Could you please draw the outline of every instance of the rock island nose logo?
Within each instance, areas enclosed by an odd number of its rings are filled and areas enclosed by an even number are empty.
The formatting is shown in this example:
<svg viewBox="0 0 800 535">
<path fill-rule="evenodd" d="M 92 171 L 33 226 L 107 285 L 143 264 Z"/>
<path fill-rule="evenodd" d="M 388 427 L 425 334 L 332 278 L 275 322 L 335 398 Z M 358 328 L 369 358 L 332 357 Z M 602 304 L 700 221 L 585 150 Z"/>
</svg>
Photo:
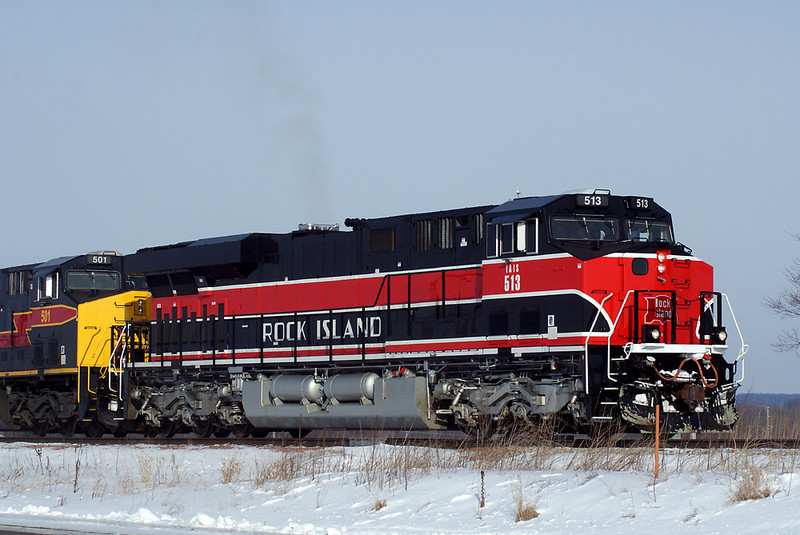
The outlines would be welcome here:
<svg viewBox="0 0 800 535">
<path fill-rule="evenodd" d="M 656 295 L 658 296 L 645 297 L 646 303 L 646 309 L 644 318 L 644 322 L 648 324 L 652 324 L 657 322 L 663 324 L 671 320 L 672 302 L 671 296 L 667 295 Z"/>
</svg>

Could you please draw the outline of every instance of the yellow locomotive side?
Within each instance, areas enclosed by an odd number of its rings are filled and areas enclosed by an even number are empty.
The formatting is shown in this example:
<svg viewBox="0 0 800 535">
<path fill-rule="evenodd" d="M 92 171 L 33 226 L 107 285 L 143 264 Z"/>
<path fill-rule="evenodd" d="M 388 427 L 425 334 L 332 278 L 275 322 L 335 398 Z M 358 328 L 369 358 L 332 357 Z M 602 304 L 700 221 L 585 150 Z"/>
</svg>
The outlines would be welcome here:
<svg viewBox="0 0 800 535">
<path fill-rule="evenodd" d="M 150 320 L 150 293 L 141 291 L 130 291 L 124 293 L 96 300 L 78 305 L 77 359 L 79 368 L 106 368 L 113 364 L 113 358 L 115 347 L 111 345 L 119 340 L 121 331 L 128 322 L 141 322 Z"/>
</svg>

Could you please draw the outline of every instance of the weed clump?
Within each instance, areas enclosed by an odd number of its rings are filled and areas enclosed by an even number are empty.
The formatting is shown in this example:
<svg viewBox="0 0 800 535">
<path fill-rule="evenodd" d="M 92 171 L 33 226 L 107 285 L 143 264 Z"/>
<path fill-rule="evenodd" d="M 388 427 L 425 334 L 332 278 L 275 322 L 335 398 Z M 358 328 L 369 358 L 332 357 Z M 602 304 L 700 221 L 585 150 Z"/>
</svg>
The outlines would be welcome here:
<svg viewBox="0 0 800 535">
<path fill-rule="evenodd" d="M 518 481 L 514 488 L 513 497 L 513 502 L 515 514 L 515 522 L 522 522 L 537 518 L 540 514 L 536 509 L 535 504 L 525 498 L 521 481 Z"/>
<path fill-rule="evenodd" d="M 240 482 L 243 465 L 241 461 L 236 457 L 230 457 L 222 460 L 220 468 L 221 478 L 223 484 L 228 484 Z"/>
<path fill-rule="evenodd" d="M 778 489 L 773 489 L 771 483 L 764 474 L 761 469 L 752 465 L 748 465 L 743 469 L 738 483 L 731 496 L 731 502 L 735 503 L 752 500 L 756 500 L 770 497 L 776 493 Z"/>
</svg>

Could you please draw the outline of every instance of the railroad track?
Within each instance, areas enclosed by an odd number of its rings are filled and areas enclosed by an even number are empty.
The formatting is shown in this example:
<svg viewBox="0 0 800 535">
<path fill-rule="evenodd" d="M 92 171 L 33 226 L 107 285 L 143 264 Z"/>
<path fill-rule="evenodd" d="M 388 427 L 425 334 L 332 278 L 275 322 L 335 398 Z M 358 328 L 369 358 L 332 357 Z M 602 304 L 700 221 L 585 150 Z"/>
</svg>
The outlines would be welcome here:
<svg viewBox="0 0 800 535">
<path fill-rule="evenodd" d="M 219 447 L 232 445 L 277 448 L 304 447 L 308 448 L 369 446 L 379 444 L 416 446 L 449 449 L 474 448 L 489 448 L 509 445 L 525 447 L 552 446 L 581 448 L 594 447 L 653 447 L 653 436 L 621 433 L 593 440 L 589 436 L 580 434 L 558 435 L 551 438 L 538 440 L 525 438 L 519 440 L 498 438 L 480 441 L 458 432 L 366 433 L 341 432 L 328 434 L 316 433 L 304 438 L 293 438 L 281 433 L 275 433 L 263 438 L 201 438 L 190 435 L 162 438 L 131 434 L 124 438 L 111 436 L 100 438 L 73 437 L 67 438 L 56 435 L 38 437 L 25 433 L 5 432 L 0 437 L 0 443 L 24 443 L 48 445 L 149 445 L 169 447 L 194 446 Z M 759 439 L 744 439 L 722 433 L 717 434 L 679 435 L 660 439 L 661 446 L 667 448 L 694 449 L 717 448 L 783 449 L 800 449 L 800 439 L 763 438 Z"/>
</svg>

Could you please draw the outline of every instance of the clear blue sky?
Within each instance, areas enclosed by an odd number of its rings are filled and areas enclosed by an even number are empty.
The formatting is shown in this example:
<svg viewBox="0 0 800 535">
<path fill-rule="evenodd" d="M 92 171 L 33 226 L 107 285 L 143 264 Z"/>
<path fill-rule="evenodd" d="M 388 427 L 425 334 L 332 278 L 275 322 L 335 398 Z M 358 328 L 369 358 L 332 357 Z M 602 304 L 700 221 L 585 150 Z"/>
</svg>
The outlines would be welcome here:
<svg viewBox="0 0 800 535">
<path fill-rule="evenodd" d="M 0 2 L 0 162 L 3 176 L 2 267 L 106 248 L 128 253 L 145 246 L 247 231 L 290 231 L 300 222 L 342 222 L 347 217 L 371 217 L 503 202 L 519 188 L 523 195 L 553 194 L 576 188 L 604 187 L 616 193 L 651 196 L 673 213 L 678 239 L 716 267 L 717 288 L 729 294 L 749 345 L 744 391 L 800 393 L 800 358 L 775 352 L 770 345 L 783 324 L 763 307 L 763 300 L 784 286 L 783 269 L 800 255 L 800 217 L 800 3 L 788 2 L 41 2 Z"/>
</svg>

